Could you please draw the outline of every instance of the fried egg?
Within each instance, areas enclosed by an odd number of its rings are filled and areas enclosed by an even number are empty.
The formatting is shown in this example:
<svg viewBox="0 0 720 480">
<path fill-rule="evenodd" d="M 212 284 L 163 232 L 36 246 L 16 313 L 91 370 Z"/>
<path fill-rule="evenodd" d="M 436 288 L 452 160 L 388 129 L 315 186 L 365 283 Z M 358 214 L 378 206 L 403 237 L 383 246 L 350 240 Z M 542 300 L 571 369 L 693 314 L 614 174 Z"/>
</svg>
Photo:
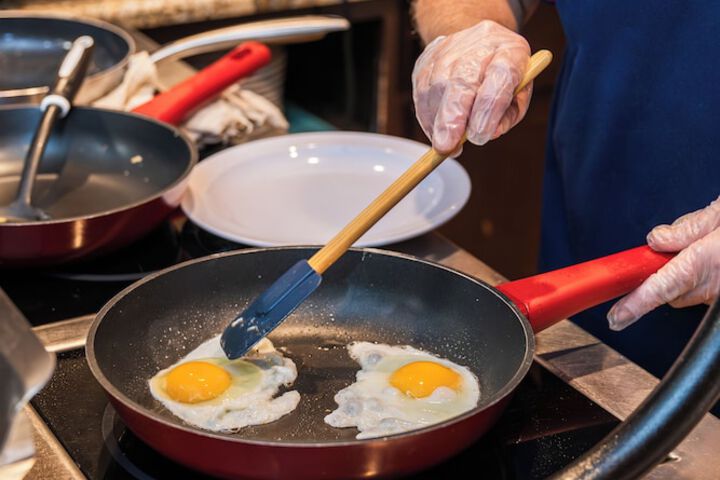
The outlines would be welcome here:
<svg viewBox="0 0 720 480">
<path fill-rule="evenodd" d="M 160 402 L 172 413 L 187 423 L 203 429 L 221 432 L 233 432 L 246 426 L 264 424 L 274 421 L 294 410 L 300 399 L 298 391 L 288 391 L 276 397 L 281 386 L 291 386 L 297 376 L 297 370 L 293 361 L 282 356 L 268 339 L 264 339 L 244 358 L 233 360 L 227 359 L 220 345 L 220 335 L 205 342 L 173 365 L 159 372 L 148 381 L 152 396 Z"/>
<path fill-rule="evenodd" d="M 362 367 L 357 373 L 355 382 L 337 393 L 334 398 L 339 407 L 324 418 L 326 423 L 337 428 L 356 427 L 360 432 L 355 438 L 364 439 L 390 435 L 426 427 L 450 419 L 476 407 L 480 396 L 479 382 L 476 376 L 468 369 L 424 351 L 408 346 L 394 346 L 364 342 L 356 342 L 348 345 L 349 355 Z"/>
</svg>

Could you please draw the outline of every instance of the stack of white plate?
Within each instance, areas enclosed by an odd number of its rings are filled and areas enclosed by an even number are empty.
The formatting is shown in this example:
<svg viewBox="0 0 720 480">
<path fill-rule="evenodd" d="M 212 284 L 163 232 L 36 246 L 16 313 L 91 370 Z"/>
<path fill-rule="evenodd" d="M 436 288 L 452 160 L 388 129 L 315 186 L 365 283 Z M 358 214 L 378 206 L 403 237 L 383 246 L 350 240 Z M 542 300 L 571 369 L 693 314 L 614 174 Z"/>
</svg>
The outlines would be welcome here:
<svg viewBox="0 0 720 480">
<path fill-rule="evenodd" d="M 250 76 L 240 81 L 242 88 L 252 91 L 264 97 L 282 109 L 287 58 L 284 47 L 272 47 L 272 59 L 268 65 L 260 69 Z"/>
</svg>

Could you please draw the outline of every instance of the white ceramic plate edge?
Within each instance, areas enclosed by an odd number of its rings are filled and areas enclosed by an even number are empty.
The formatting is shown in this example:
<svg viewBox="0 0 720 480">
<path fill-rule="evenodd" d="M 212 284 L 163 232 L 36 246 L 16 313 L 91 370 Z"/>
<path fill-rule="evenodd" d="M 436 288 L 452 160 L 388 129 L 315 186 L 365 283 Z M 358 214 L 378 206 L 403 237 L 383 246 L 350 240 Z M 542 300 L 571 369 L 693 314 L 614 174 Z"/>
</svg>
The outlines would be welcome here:
<svg viewBox="0 0 720 480">
<path fill-rule="evenodd" d="M 189 186 L 181 204 L 183 210 L 189 219 L 202 228 L 219 237 L 245 245 L 263 247 L 286 246 L 295 244 L 265 238 L 261 238 L 229 232 L 210 223 L 195 212 L 193 198 L 193 188 L 200 177 L 214 174 L 225 165 L 233 165 L 247 161 L 252 161 L 252 151 L 258 149 L 262 150 L 265 145 L 270 144 L 277 148 L 277 144 L 307 143 L 327 141 L 331 139 L 338 143 L 355 141 L 359 139 L 371 142 L 374 140 L 398 144 L 408 148 L 417 148 L 417 159 L 430 147 L 414 140 L 380 134 L 364 132 L 330 131 L 291 134 L 257 140 L 225 149 L 200 162 L 194 169 L 190 177 Z M 396 243 L 422 235 L 436 229 L 451 219 L 467 204 L 471 191 L 471 184 L 469 176 L 466 171 L 455 159 L 449 158 L 443 164 L 443 170 L 436 170 L 430 175 L 439 175 L 455 177 L 445 180 L 454 187 L 450 193 L 454 198 L 453 209 L 447 208 L 442 210 L 426 224 L 406 226 L 390 230 L 380 238 L 368 241 L 361 237 L 354 247 L 376 247 Z"/>
</svg>

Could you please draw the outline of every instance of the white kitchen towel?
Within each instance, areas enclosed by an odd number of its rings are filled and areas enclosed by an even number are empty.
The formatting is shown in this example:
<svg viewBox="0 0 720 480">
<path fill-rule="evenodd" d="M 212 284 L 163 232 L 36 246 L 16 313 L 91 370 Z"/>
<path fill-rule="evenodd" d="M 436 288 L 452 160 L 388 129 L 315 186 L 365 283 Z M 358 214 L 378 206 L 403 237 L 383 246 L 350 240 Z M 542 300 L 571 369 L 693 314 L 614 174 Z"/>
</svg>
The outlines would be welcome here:
<svg viewBox="0 0 720 480">
<path fill-rule="evenodd" d="M 258 95 L 235 84 L 224 91 L 222 96 L 195 112 L 182 126 L 200 147 L 210 144 L 223 143 L 238 143 L 266 136 L 287 133 L 288 123 L 283 114 L 273 103 Z M 131 56 L 127 70 L 121 84 L 105 96 L 92 103 L 98 107 L 129 111 L 151 99 L 157 91 L 163 90 L 157 71 L 147 52 L 140 52 Z"/>
</svg>

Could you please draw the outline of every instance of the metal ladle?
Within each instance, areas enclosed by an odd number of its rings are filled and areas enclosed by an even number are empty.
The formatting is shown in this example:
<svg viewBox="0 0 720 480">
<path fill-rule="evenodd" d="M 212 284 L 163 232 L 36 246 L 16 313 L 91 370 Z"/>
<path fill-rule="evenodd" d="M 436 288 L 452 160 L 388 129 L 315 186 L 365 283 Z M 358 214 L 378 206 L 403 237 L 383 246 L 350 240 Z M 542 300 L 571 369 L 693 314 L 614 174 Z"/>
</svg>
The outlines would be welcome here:
<svg viewBox="0 0 720 480">
<path fill-rule="evenodd" d="M 32 193 L 38 169 L 53 128 L 57 120 L 66 116 L 79 89 L 89 66 L 94 44 L 92 37 L 82 36 L 77 38 L 64 58 L 57 75 L 56 81 L 49 94 L 44 97 L 40 105 L 43 115 L 33 138 L 25 160 L 17 193 L 14 201 L 6 207 L 0 207 L 0 223 L 42 221 L 50 218 L 44 211 L 32 205 Z"/>
</svg>

